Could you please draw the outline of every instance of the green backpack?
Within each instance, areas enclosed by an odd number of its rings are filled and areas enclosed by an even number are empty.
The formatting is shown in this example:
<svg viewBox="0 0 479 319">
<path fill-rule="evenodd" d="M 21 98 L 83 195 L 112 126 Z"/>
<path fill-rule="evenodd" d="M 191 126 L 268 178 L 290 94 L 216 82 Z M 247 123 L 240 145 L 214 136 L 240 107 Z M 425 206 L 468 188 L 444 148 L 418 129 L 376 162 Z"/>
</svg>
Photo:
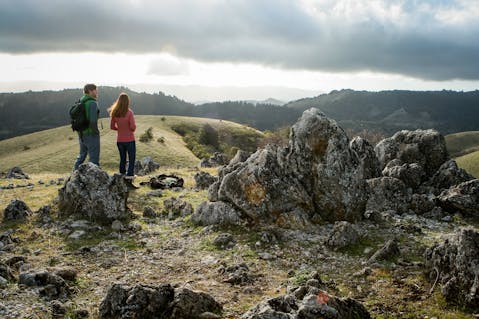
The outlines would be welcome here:
<svg viewBox="0 0 479 319">
<path fill-rule="evenodd" d="M 69 112 L 71 123 L 71 127 L 73 131 L 76 131 L 81 132 L 85 130 L 89 127 L 89 121 L 86 114 L 86 105 L 79 99 L 78 101 L 74 103 L 74 105 L 70 108 Z"/>
</svg>

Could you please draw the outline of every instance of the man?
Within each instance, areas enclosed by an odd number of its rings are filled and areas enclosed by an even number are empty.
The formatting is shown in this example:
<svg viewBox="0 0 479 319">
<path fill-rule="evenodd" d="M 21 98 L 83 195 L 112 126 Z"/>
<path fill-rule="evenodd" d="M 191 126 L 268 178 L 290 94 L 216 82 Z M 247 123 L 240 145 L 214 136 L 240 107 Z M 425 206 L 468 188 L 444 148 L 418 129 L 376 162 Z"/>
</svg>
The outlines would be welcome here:
<svg viewBox="0 0 479 319">
<path fill-rule="evenodd" d="M 95 84 L 86 84 L 84 87 L 84 96 L 80 99 L 85 105 L 87 118 L 90 124 L 87 129 L 78 133 L 79 137 L 80 153 L 74 165 L 74 170 L 76 170 L 85 160 L 88 153 L 90 163 L 91 162 L 99 166 L 100 146 L 100 136 L 98 128 L 98 124 L 99 110 L 97 102 L 98 92 Z"/>
</svg>

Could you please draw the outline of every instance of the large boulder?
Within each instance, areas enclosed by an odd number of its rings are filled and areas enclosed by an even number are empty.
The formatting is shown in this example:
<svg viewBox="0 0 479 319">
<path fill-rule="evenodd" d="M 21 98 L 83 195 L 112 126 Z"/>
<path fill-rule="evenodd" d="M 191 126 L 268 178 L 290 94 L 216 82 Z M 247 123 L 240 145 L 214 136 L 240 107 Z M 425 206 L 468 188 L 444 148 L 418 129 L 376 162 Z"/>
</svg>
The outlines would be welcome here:
<svg viewBox="0 0 479 319">
<path fill-rule="evenodd" d="M 226 226 L 237 225 L 241 225 L 242 221 L 241 213 L 233 207 L 228 203 L 224 202 L 202 202 L 197 208 L 193 214 L 191 220 L 196 224 L 205 226 L 212 225 L 219 225 Z"/>
<path fill-rule="evenodd" d="M 396 159 L 400 160 L 401 164 L 411 164 L 415 163 L 421 166 L 424 170 L 426 177 L 431 177 L 439 168 L 443 163 L 449 159 L 445 141 L 443 136 L 435 130 L 430 129 L 428 130 L 420 130 L 410 131 L 404 130 L 398 132 L 391 137 L 381 141 L 376 145 L 375 150 L 382 169 L 392 160 Z"/>
<path fill-rule="evenodd" d="M 274 223 L 280 227 L 295 228 L 304 228 L 317 221 L 324 220 L 331 221 L 342 220 L 355 221 L 362 218 L 367 200 L 367 186 L 363 174 L 363 170 L 357 152 L 350 149 L 348 137 L 335 121 L 329 119 L 316 109 L 308 109 L 291 129 L 289 145 L 285 147 L 268 146 L 264 149 L 259 150 L 244 161 L 235 161 L 219 171 L 219 180 L 209 188 L 209 200 L 228 203 L 241 213 L 241 217 L 253 223 Z"/>
<path fill-rule="evenodd" d="M 211 296 L 201 292 L 196 292 L 183 288 L 174 289 L 170 284 L 165 284 L 157 286 L 146 285 L 140 284 L 133 287 L 118 284 L 114 284 L 109 290 L 107 295 L 101 303 L 99 309 L 99 315 L 100 319 L 129 319 L 133 318 L 152 319 L 162 318 L 167 319 L 190 319 L 201 318 L 206 313 L 218 313 L 222 311 L 222 306 L 215 301 Z"/>
<path fill-rule="evenodd" d="M 84 163 L 67 179 L 64 186 L 59 191 L 59 202 L 58 202 L 60 213 L 64 215 L 77 215 L 81 217 L 107 224 L 111 224 L 115 220 L 125 220 L 131 217 L 131 213 L 127 205 L 128 192 L 128 188 L 122 176 L 118 174 L 111 176 L 97 166 L 91 163 Z"/>
<path fill-rule="evenodd" d="M 400 180 L 409 188 L 416 190 L 420 186 L 423 179 L 424 174 L 424 170 L 418 163 L 406 164 L 401 165 L 399 160 L 394 160 L 389 162 L 383 170 L 382 175 L 386 177 L 391 177 L 396 178 Z"/>
<path fill-rule="evenodd" d="M 441 207 L 447 211 L 452 213 L 459 212 L 465 215 L 474 217 L 479 218 L 479 179 L 475 179 L 460 184 L 452 187 L 447 190 L 443 191 L 438 197 L 439 202 Z"/>
<path fill-rule="evenodd" d="M 212 175 L 206 172 L 199 172 L 194 175 L 195 184 L 196 182 L 196 187 L 199 189 L 206 189 L 208 188 L 214 183 L 218 180 L 218 177 Z"/>
<path fill-rule="evenodd" d="M 27 217 L 31 215 L 32 213 L 31 209 L 28 207 L 26 203 L 22 201 L 14 198 L 4 210 L 3 215 L 3 222 L 12 221 L 24 221 Z"/>
<path fill-rule="evenodd" d="M 425 262 L 426 274 L 432 283 L 439 283 L 442 293 L 448 302 L 468 307 L 475 311 L 479 310 L 479 233 L 472 229 L 463 229 L 450 238 L 446 239 L 443 243 L 439 243 L 426 250 L 425 257 Z"/>
<path fill-rule="evenodd" d="M 24 173 L 20 167 L 15 166 L 7 171 L 5 178 L 20 179 L 30 179 L 30 177 L 26 174 Z"/>
</svg>

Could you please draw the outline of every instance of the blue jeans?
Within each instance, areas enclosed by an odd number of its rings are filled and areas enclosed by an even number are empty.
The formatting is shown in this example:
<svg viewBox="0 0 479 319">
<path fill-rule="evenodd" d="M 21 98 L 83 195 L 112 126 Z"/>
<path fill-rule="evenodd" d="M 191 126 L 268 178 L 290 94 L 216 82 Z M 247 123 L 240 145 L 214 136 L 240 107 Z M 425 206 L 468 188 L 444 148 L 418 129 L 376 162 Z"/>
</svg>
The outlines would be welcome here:
<svg viewBox="0 0 479 319">
<path fill-rule="evenodd" d="M 95 134 L 88 134 L 81 137 L 79 137 L 80 153 L 76 160 L 74 166 L 74 170 L 77 170 L 79 166 L 83 163 L 88 155 L 90 162 L 99 166 L 100 148 L 100 136 Z"/>
<path fill-rule="evenodd" d="M 125 174 L 126 170 L 126 163 L 127 153 L 128 155 L 128 170 L 127 175 L 132 176 L 134 175 L 134 169 L 136 153 L 136 146 L 135 141 L 132 141 L 128 142 L 117 142 L 117 146 L 119 151 L 120 157 L 119 171 L 121 174 Z"/>
</svg>

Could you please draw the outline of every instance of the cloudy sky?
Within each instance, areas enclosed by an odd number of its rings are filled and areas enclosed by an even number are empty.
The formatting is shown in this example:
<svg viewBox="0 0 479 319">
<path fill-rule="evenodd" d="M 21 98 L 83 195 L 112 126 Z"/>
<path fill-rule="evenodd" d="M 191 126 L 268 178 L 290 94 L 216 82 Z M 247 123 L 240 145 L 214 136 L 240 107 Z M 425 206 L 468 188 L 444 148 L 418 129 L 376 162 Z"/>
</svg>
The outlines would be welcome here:
<svg viewBox="0 0 479 319">
<path fill-rule="evenodd" d="M 86 81 L 104 85 L 124 85 L 137 90 L 150 92 L 161 91 L 189 100 L 260 99 L 271 97 L 287 100 L 316 95 L 336 89 L 348 88 L 364 90 L 404 89 L 419 90 L 479 90 L 479 0 L 471 0 L 267 0 L 104 0 L 100 1 L 0 0 L 0 92 L 81 87 Z"/>
</svg>

